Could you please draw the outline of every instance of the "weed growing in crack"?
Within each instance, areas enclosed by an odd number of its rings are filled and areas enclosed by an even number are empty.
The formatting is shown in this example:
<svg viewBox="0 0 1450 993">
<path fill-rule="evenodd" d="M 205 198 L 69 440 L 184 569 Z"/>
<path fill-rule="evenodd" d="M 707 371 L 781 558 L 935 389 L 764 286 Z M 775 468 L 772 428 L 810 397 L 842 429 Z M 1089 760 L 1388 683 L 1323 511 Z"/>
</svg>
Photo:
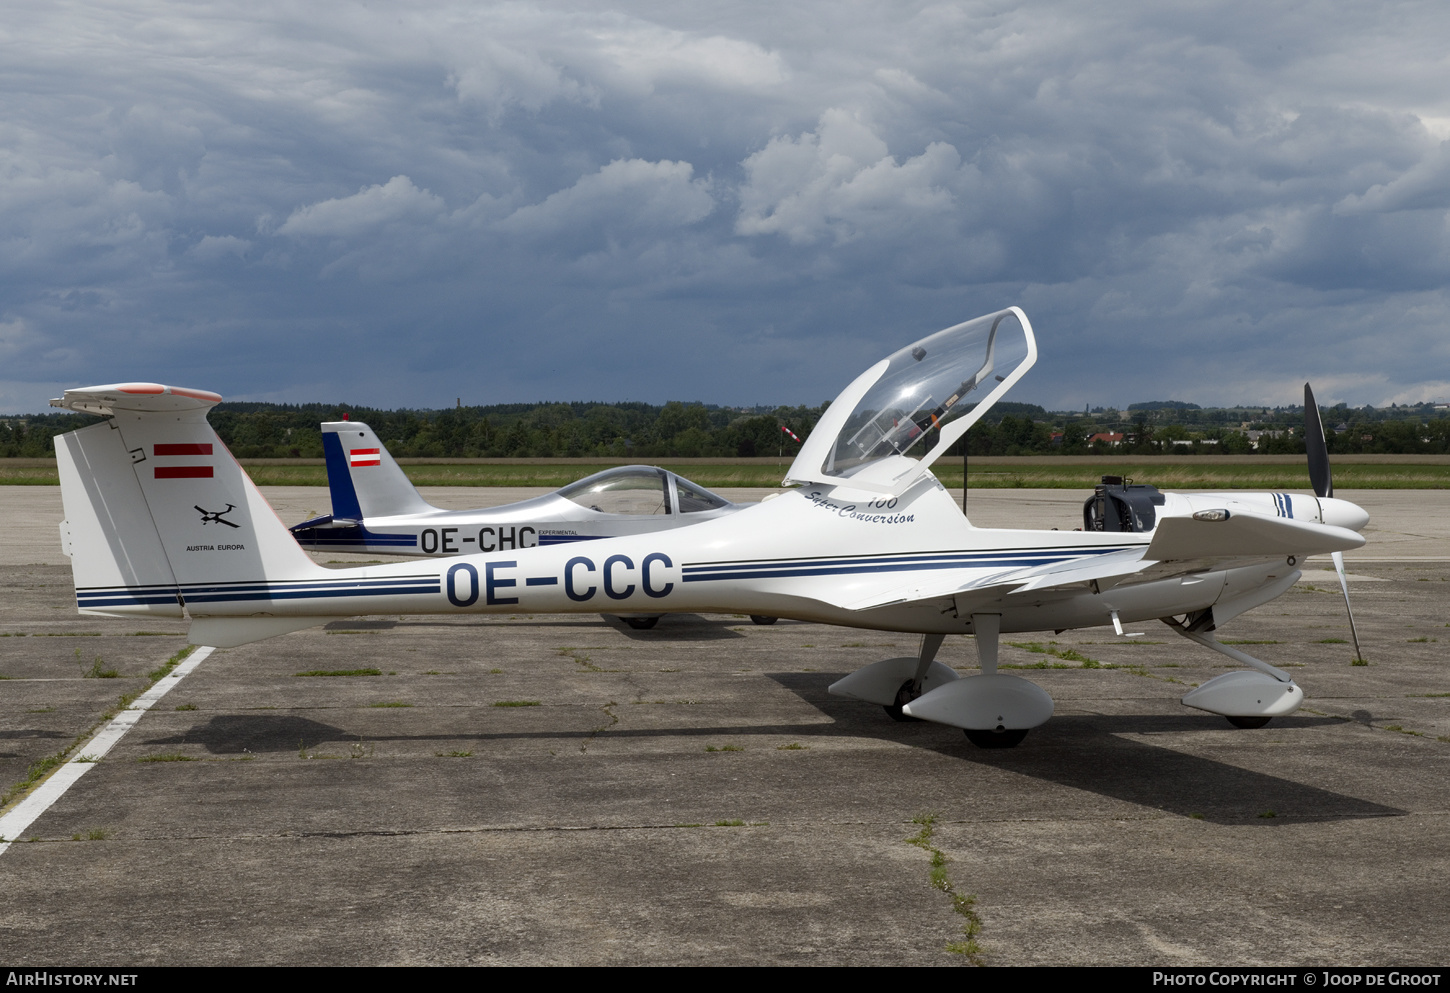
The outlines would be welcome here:
<svg viewBox="0 0 1450 993">
<path fill-rule="evenodd" d="M 148 674 L 148 678 L 153 684 L 171 673 L 173 669 L 193 652 L 196 646 L 187 645 L 175 653 L 162 665 Z"/>
<path fill-rule="evenodd" d="M 579 666 L 581 671 L 594 672 L 603 672 L 604 670 L 590 661 L 591 657 L 583 652 L 594 650 L 602 650 L 602 646 L 588 646 L 577 648 L 565 646 L 560 648 L 558 654 L 572 660 Z"/>
<path fill-rule="evenodd" d="M 1022 649 L 1035 654 L 1045 654 L 1065 661 L 1078 662 L 1081 668 L 1095 669 L 1104 667 L 1099 661 L 1090 658 L 1070 648 L 1061 648 L 1056 641 L 1051 641 L 1045 644 L 1038 642 L 1006 642 L 1011 646 Z M 1030 667 L 1037 668 L 1065 668 L 1067 667 L 1042 663 Z"/>
<path fill-rule="evenodd" d="M 909 843 L 931 854 L 930 885 L 951 897 L 954 911 L 964 918 L 963 931 L 964 941 L 947 943 L 946 951 L 964 956 L 971 964 L 980 966 L 984 964 L 984 952 L 977 940 L 982 927 L 981 919 L 976 909 L 976 896 L 957 893 L 951 881 L 947 868 L 948 860 L 944 853 L 931 844 L 936 816 L 932 814 L 922 814 L 913 819 L 913 823 L 919 825 L 921 829 L 916 835 L 905 840 Z"/>
<path fill-rule="evenodd" d="M 118 678 L 120 674 L 117 670 L 104 664 L 102 656 L 96 655 L 90 668 L 82 671 L 83 678 Z M 78 648 L 75 653 L 78 661 L 80 653 Z"/>
</svg>

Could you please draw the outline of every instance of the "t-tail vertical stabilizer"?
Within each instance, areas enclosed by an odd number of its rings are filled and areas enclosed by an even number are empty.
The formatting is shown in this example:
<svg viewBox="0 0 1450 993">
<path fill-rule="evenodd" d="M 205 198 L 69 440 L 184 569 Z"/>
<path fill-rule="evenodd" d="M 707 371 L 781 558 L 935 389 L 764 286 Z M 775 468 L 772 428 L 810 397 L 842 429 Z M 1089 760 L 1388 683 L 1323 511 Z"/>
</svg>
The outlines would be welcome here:
<svg viewBox="0 0 1450 993">
<path fill-rule="evenodd" d="M 366 423 L 356 421 L 322 422 L 321 429 L 332 504 L 332 520 L 338 522 L 435 512 L 437 508 L 423 500 L 376 434 Z"/>
<path fill-rule="evenodd" d="M 328 618 L 273 618 L 267 607 L 289 587 L 330 576 L 301 549 L 207 421 L 206 414 L 221 399 L 217 394 L 144 383 L 70 389 L 51 406 L 111 417 L 108 421 L 59 437 L 57 447 L 66 517 L 61 533 L 71 555 L 79 608 L 119 615 L 150 614 L 182 615 L 182 606 L 193 619 L 192 642 L 226 647 L 321 623 Z M 228 601 L 233 615 L 238 598 L 256 603 L 249 616 L 207 621 L 210 602 Z"/>
</svg>

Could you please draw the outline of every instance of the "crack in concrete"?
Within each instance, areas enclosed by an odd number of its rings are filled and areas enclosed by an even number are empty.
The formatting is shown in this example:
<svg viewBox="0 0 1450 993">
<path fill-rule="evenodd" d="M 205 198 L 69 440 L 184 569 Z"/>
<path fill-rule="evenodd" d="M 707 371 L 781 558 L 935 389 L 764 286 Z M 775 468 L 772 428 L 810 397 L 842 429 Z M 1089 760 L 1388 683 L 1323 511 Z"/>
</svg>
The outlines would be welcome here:
<svg viewBox="0 0 1450 993">
<path fill-rule="evenodd" d="M 581 753 L 587 752 L 588 745 L 600 734 L 619 723 L 619 718 L 610 708 L 618 706 L 617 702 L 611 701 L 600 709 L 610 718 L 610 722 L 592 730 L 581 744 L 579 749 Z"/>
<path fill-rule="evenodd" d="M 945 947 L 948 952 L 962 955 L 973 965 L 981 966 L 985 964 L 984 951 L 976 939 L 982 928 L 981 918 L 976 909 L 976 894 L 963 895 L 957 892 L 946 869 L 949 860 L 942 851 L 931 844 L 936 818 L 936 814 L 923 814 L 913 819 L 913 823 L 922 826 L 918 834 L 906 840 L 908 844 L 921 848 L 931 854 L 931 886 L 951 898 L 954 911 L 965 919 L 962 929 L 965 941 L 949 942 Z"/>
</svg>

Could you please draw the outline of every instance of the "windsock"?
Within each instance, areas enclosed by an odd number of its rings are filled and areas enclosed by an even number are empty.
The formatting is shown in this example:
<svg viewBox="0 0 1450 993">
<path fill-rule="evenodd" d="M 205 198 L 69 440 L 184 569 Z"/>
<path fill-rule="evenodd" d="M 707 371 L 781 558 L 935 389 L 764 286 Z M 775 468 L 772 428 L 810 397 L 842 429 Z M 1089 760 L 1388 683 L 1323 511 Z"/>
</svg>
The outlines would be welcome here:
<svg viewBox="0 0 1450 993">
<path fill-rule="evenodd" d="M 792 431 L 787 427 L 781 424 L 780 430 L 794 441 L 799 443 L 802 440 Z"/>
</svg>

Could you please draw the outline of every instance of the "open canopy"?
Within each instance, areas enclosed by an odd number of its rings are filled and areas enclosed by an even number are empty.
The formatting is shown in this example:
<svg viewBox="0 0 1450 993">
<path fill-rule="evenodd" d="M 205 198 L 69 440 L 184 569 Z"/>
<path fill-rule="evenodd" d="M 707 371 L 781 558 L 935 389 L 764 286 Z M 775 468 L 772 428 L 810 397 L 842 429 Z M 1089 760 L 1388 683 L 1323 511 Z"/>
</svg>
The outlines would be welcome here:
<svg viewBox="0 0 1450 993">
<path fill-rule="evenodd" d="M 1030 323 L 1020 309 L 1014 307 L 948 328 L 908 345 L 870 368 L 837 397 L 816 427 L 791 468 L 788 482 L 818 481 L 883 492 L 900 492 L 912 483 L 1031 367 L 1037 355 Z"/>
</svg>

